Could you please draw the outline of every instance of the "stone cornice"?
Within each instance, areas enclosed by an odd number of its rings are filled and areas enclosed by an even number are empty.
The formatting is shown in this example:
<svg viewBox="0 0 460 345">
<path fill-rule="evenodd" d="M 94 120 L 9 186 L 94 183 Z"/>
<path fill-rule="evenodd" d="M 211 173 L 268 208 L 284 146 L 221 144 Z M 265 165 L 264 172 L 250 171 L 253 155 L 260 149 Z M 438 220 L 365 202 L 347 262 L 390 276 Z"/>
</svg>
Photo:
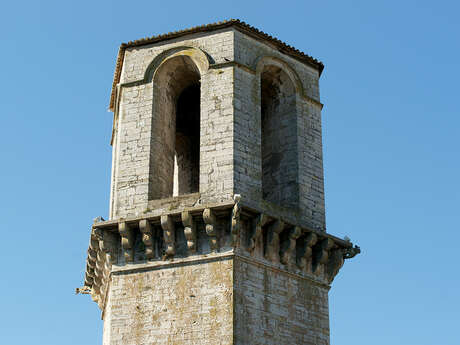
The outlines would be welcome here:
<svg viewBox="0 0 460 345">
<path fill-rule="evenodd" d="M 212 204 L 202 204 L 192 207 L 155 210 L 139 216 L 106 221 L 96 221 L 92 226 L 83 290 L 90 291 L 93 299 L 103 311 L 105 306 L 106 294 L 110 280 L 111 273 L 146 267 L 164 267 L 169 265 L 230 255 L 236 255 L 255 264 L 260 264 L 314 281 L 325 286 L 331 283 L 346 259 L 353 257 L 361 251 L 349 241 L 338 238 L 323 231 L 311 229 L 301 223 L 288 218 L 280 217 L 280 212 L 273 211 L 270 207 L 256 208 L 245 205 L 238 195 L 234 199 Z M 183 230 L 187 243 L 185 252 L 177 253 L 175 234 L 179 227 Z M 196 247 L 198 232 L 195 228 L 200 224 L 205 227 L 205 232 L 200 232 L 200 236 L 207 236 L 208 246 L 201 248 Z M 141 238 L 142 247 L 135 248 L 135 237 Z"/>
</svg>

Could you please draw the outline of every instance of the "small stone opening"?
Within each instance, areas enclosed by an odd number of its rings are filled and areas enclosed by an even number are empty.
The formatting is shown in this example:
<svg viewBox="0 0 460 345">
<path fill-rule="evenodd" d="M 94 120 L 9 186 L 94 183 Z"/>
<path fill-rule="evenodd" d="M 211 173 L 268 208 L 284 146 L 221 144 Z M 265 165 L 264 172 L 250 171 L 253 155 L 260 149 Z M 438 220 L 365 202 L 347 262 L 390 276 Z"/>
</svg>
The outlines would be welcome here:
<svg viewBox="0 0 460 345">
<path fill-rule="evenodd" d="M 173 196 L 199 192 L 199 166 L 200 144 L 200 83 L 195 83 L 185 88 L 179 96 L 176 107 L 176 124 L 175 147 L 174 170 L 174 179 Z"/>
<path fill-rule="evenodd" d="M 294 84 L 286 73 L 276 66 L 266 66 L 261 75 L 261 119 L 262 177 L 262 193 L 263 199 L 287 208 L 297 208 L 299 199 L 298 178 L 297 120 L 296 101 L 296 96 Z"/>
</svg>

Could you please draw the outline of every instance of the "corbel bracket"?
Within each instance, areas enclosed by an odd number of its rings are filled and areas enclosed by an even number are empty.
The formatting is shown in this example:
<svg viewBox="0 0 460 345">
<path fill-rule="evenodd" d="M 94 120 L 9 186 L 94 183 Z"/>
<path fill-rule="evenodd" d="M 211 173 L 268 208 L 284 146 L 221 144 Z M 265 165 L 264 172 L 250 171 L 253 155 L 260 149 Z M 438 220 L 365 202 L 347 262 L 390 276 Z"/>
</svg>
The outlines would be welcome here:
<svg viewBox="0 0 460 345">
<path fill-rule="evenodd" d="M 206 226 L 206 232 L 209 237 L 209 240 L 211 252 L 217 252 L 218 250 L 218 242 L 216 224 L 216 220 L 215 216 L 213 212 L 210 208 L 206 208 L 203 212 L 203 219 Z"/>
<path fill-rule="evenodd" d="M 118 228 L 121 238 L 121 243 L 125 260 L 128 264 L 134 261 L 134 236 L 133 231 L 126 222 L 123 221 L 118 224 Z"/>
<path fill-rule="evenodd" d="M 280 244 L 279 236 L 285 227 L 285 223 L 280 219 L 276 219 L 273 223 L 269 225 L 267 243 L 266 254 L 266 258 L 271 261 L 275 263 L 279 262 L 279 242 Z"/>
<path fill-rule="evenodd" d="M 154 259 L 155 255 L 154 245 L 152 233 L 152 229 L 150 223 L 147 219 L 143 219 L 139 221 L 139 228 L 142 235 L 142 240 L 145 246 L 145 255 L 148 261 L 149 260 Z"/>
<path fill-rule="evenodd" d="M 191 214 L 187 211 L 183 211 L 181 214 L 181 218 L 184 228 L 184 232 L 187 242 L 188 253 L 195 253 L 196 251 L 196 225 Z"/>
<path fill-rule="evenodd" d="M 290 230 L 289 235 L 288 246 L 283 252 L 280 259 L 282 264 L 289 266 L 291 265 L 292 257 L 296 247 L 296 242 L 302 233 L 302 229 L 300 227 L 296 226 L 291 229 Z"/>
<path fill-rule="evenodd" d="M 174 224 L 170 215 L 162 215 L 161 218 L 161 226 L 163 230 L 164 239 L 166 247 L 165 252 L 164 259 L 174 257 L 176 251 L 175 246 L 175 231 Z"/>
</svg>

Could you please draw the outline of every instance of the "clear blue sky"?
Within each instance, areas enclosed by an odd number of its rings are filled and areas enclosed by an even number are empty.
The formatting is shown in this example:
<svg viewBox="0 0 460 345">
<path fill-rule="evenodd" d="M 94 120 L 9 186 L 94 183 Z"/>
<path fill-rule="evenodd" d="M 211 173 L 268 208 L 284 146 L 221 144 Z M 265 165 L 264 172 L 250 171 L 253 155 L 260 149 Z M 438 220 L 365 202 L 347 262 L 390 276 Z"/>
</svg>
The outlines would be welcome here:
<svg viewBox="0 0 460 345">
<path fill-rule="evenodd" d="M 0 210 L 2 272 L 0 288 L 0 344 L 101 345 L 102 324 L 97 306 L 86 296 L 74 296 L 74 289 L 82 284 L 90 226 L 94 217 L 108 215 L 111 156 L 110 140 L 112 115 L 107 109 L 118 45 L 122 42 L 230 18 L 239 18 L 323 61 L 325 69 L 321 79 L 321 97 L 324 104 L 323 122 L 327 218 L 328 231 L 339 236 L 348 236 L 362 247 L 364 253 L 345 264 L 330 292 L 331 341 L 332 345 L 453 345 L 460 344 L 459 210 L 460 192 L 459 184 L 460 168 L 459 156 L 460 6 L 453 1 L 245 1 L 3 1 L 0 11 L 1 65 Z"/>
</svg>

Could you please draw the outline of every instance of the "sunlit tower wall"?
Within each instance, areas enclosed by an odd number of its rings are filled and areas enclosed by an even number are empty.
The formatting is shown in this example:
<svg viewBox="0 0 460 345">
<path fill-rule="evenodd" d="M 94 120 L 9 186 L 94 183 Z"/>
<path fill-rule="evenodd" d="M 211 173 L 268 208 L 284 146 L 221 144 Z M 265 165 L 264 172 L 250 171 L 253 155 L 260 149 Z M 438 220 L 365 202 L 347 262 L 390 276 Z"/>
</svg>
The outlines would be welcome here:
<svg viewBox="0 0 460 345">
<path fill-rule="evenodd" d="M 321 62 L 238 20 L 230 20 L 122 44 L 117 58 L 110 108 L 114 114 L 112 138 L 113 156 L 109 220 L 96 219 L 92 226 L 83 292 L 89 293 L 101 309 L 104 322 L 103 345 L 172 344 L 329 344 L 328 291 L 344 260 L 358 254 L 359 248 L 326 232 L 324 193 L 319 80 L 323 67 Z"/>
</svg>

